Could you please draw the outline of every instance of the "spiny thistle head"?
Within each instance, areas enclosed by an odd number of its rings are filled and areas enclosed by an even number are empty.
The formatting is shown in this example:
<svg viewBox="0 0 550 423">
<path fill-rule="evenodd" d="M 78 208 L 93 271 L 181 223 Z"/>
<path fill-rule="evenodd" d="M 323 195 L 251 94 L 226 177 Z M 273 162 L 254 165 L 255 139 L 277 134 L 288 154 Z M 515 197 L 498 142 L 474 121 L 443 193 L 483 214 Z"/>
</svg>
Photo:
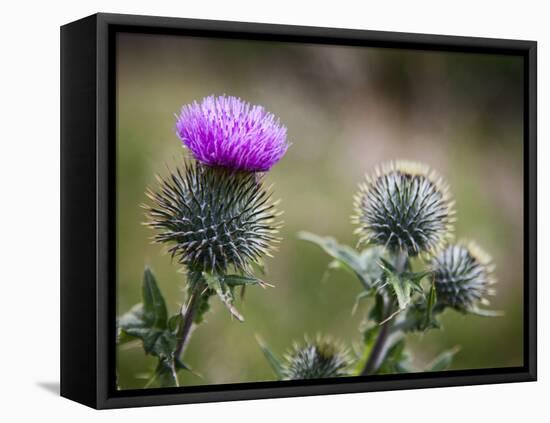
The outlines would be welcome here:
<svg viewBox="0 0 550 423">
<path fill-rule="evenodd" d="M 281 224 L 274 221 L 280 214 L 276 209 L 276 202 L 271 201 L 271 192 L 264 188 L 258 176 L 252 173 L 234 171 L 223 168 L 206 166 L 199 163 L 186 163 L 184 169 L 177 168 L 164 178 L 157 177 L 160 186 L 155 190 L 148 189 L 147 194 L 153 204 L 149 206 L 145 205 L 147 220 L 146 225 L 158 231 L 154 237 L 154 242 L 170 244 L 169 253 L 190 270 L 200 272 L 205 271 L 220 274 L 226 274 L 229 268 L 240 273 L 252 273 L 251 264 L 259 262 L 265 254 L 269 256 L 274 244 L 280 240 L 275 236 Z"/>
<path fill-rule="evenodd" d="M 433 271 L 438 303 L 444 306 L 449 306 L 460 311 L 469 311 L 476 307 L 477 303 L 487 304 L 486 295 L 494 295 L 494 290 L 489 287 L 496 282 L 493 275 L 494 267 L 491 257 L 474 242 L 463 242 L 447 246 L 434 257 L 431 264 Z"/>
<path fill-rule="evenodd" d="M 294 344 L 292 350 L 285 355 L 285 362 L 283 366 L 283 374 L 285 380 L 316 379 L 349 376 L 347 369 L 351 365 L 351 360 L 348 351 L 339 344 L 328 337 L 317 336 L 314 341 L 310 341 L 306 337 L 304 345 Z"/>
<path fill-rule="evenodd" d="M 205 98 L 199 103 L 195 102 L 191 104 L 183 106 L 176 124 L 176 130 L 177 134 L 184 144 L 192 153 L 195 158 L 205 164 L 213 166 L 220 166 L 242 171 L 257 172 L 267 171 L 284 156 L 289 145 L 286 140 L 286 128 L 282 126 L 274 115 L 266 111 L 262 106 L 252 105 L 238 98 L 222 96 L 218 97 L 210 96 Z"/>
<path fill-rule="evenodd" d="M 406 251 L 411 257 L 423 253 L 432 253 L 439 248 L 451 234 L 454 217 L 453 203 L 450 198 L 447 186 L 437 174 L 426 166 L 415 162 L 398 161 L 385 164 L 375 170 L 375 174 L 366 177 L 355 197 L 355 214 L 351 220 L 359 226 L 356 232 L 361 236 L 360 241 L 384 246 L 392 251 Z"/>
</svg>

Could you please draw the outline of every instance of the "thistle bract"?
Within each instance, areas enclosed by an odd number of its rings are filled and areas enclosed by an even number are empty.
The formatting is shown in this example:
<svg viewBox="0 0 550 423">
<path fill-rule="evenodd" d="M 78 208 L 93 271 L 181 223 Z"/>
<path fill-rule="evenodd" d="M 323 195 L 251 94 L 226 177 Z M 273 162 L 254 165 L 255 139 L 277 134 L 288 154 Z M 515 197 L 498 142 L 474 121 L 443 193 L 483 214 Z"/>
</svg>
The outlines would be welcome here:
<svg viewBox="0 0 550 423">
<path fill-rule="evenodd" d="M 154 204 L 146 207 L 148 220 L 146 224 L 158 231 L 154 238 L 155 242 L 168 244 L 170 254 L 192 271 L 199 272 L 205 271 L 221 275 L 225 274 L 229 268 L 241 273 L 251 273 L 251 263 L 259 262 L 264 255 L 269 255 L 274 243 L 278 242 L 276 235 L 279 224 L 275 222 L 278 213 L 269 193 L 256 175 L 252 173 L 231 171 L 227 169 L 211 167 L 196 163 L 188 163 L 183 170 L 179 168 L 172 172 L 165 178 L 159 178 L 159 187 L 155 190 L 149 190 L 147 194 Z"/>
<path fill-rule="evenodd" d="M 449 306 L 460 311 L 470 311 L 479 303 L 487 303 L 486 296 L 495 294 L 490 287 L 495 281 L 493 275 L 494 266 L 489 255 L 473 242 L 454 244 L 447 247 L 434 257 L 431 264 L 433 271 L 438 303 L 444 306 Z"/>
<path fill-rule="evenodd" d="M 285 362 L 283 366 L 283 377 L 287 380 L 316 379 L 323 378 L 341 377 L 349 375 L 347 369 L 352 362 L 346 350 L 337 343 L 329 338 L 324 338 L 318 337 L 313 341 L 309 341 L 307 338 L 304 345 L 295 344 L 293 348 L 285 357 Z"/>
<path fill-rule="evenodd" d="M 284 156 L 288 147 L 286 139 L 286 128 L 282 126 L 274 115 L 266 111 L 262 106 L 252 105 L 238 98 L 222 96 L 218 97 L 210 96 L 205 98 L 199 103 L 195 102 L 183 107 L 176 123 L 176 130 L 177 134 L 184 144 L 192 153 L 195 158 L 205 164 L 252 172 L 267 171 Z"/>
<path fill-rule="evenodd" d="M 366 177 L 366 181 L 360 185 L 360 189 L 355 198 L 355 206 L 356 214 L 352 221 L 360 226 L 356 231 L 360 236 L 360 241 L 384 246 L 392 251 L 404 251 L 413 256 L 423 253 L 432 253 L 439 248 L 450 234 L 454 215 L 453 204 L 449 197 L 448 188 L 438 176 L 426 166 L 416 163 L 399 161 L 386 164 L 376 170 L 374 175 Z"/>
</svg>

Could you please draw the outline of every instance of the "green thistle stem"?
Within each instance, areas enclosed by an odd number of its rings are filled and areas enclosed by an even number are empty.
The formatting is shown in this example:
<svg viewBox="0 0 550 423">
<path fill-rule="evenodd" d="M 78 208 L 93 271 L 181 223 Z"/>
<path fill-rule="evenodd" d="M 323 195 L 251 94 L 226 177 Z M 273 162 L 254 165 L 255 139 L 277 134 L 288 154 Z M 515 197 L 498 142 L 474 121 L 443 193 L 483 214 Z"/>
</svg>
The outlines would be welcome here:
<svg viewBox="0 0 550 423">
<path fill-rule="evenodd" d="M 383 324 L 367 361 L 361 373 L 364 376 L 374 374 L 378 368 L 385 349 L 385 344 L 390 332 L 391 320 Z M 385 320 L 390 316 L 393 311 L 391 300 L 387 298 L 387 296 L 383 295 L 384 307 L 383 320 Z"/>
<path fill-rule="evenodd" d="M 368 359 L 361 373 L 362 376 L 371 375 L 377 371 L 386 353 L 389 336 L 392 333 L 393 319 L 388 320 L 394 312 L 395 304 L 386 295 L 382 294 L 384 303 L 383 312 L 382 326 Z M 406 269 L 408 261 L 408 256 L 407 252 L 403 250 L 399 250 L 395 258 L 395 269 L 397 274 L 401 275 Z"/>
<path fill-rule="evenodd" d="M 406 250 L 399 250 L 397 253 L 395 260 L 395 266 L 396 272 L 399 276 L 400 275 L 405 271 L 408 263 L 408 254 Z"/>
<path fill-rule="evenodd" d="M 202 281 L 196 284 L 191 292 L 187 307 L 182 317 L 182 320 L 178 328 L 176 336 L 177 343 L 173 358 L 176 360 L 180 359 L 186 345 L 187 340 L 191 332 L 191 330 L 201 302 L 202 292 L 206 285 Z"/>
</svg>

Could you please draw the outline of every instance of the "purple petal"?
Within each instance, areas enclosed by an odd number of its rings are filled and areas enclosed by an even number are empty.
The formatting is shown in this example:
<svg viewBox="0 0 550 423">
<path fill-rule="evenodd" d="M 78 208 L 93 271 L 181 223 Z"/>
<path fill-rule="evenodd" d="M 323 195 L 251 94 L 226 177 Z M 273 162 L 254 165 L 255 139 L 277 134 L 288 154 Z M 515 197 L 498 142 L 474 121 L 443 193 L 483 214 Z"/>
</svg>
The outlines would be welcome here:
<svg viewBox="0 0 550 423">
<path fill-rule="evenodd" d="M 176 123 L 176 131 L 178 136 L 196 159 L 208 165 L 225 167 L 253 172 L 267 171 L 284 156 L 289 145 L 286 139 L 286 127 L 282 126 L 274 115 L 268 112 L 261 106 L 254 106 L 236 97 L 217 96 L 210 96 L 203 99 L 200 103 L 194 102 L 188 105 L 183 106 Z"/>
</svg>

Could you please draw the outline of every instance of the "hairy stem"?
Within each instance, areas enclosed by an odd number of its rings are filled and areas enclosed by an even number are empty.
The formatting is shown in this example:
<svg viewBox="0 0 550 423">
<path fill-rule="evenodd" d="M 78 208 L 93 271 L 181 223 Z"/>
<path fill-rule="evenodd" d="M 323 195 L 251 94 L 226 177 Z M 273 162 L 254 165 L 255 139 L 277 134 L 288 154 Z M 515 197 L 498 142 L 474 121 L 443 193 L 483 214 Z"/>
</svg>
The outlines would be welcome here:
<svg viewBox="0 0 550 423">
<path fill-rule="evenodd" d="M 381 363 L 383 357 L 383 353 L 385 349 L 385 344 L 390 331 L 391 321 L 388 321 L 383 324 L 376 340 L 369 355 L 368 359 L 360 375 L 369 375 L 375 373 Z M 391 300 L 384 295 L 383 298 L 384 303 L 383 314 L 383 320 L 386 320 L 392 313 L 393 309 Z"/>
<path fill-rule="evenodd" d="M 177 342 L 174 357 L 176 359 L 180 359 L 191 331 L 193 324 L 201 302 L 202 292 L 204 288 L 202 283 L 197 283 L 191 292 L 189 300 L 176 334 L 176 338 Z"/>
<path fill-rule="evenodd" d="M 395 266 L 396 272 L 399 276 L 400 275 L 405 271 L 408 263 L 408 255 L 407 251 L 399 250 L 396 255 L 395 260 Z"/>
<path fill-rule="evenodd" d="M 385 295 L 383 295 L 384 307 L 383 305 L 382 321 L 383 323 L 379 333 L 370 353 L 367 361 L 361 373 L 362 376 L 374 374 L 378 370 L 387 351 L 387 344 L 389 336 L 392 333 L 393 319 L 388 320 L 394 312 L 394 304 L 392 300 Z M 394 266 L 395 265 L 396 274 L 401 275 L 406 269 L 408 261 L 408 255 L 406 251 L 401 250 L 396 254 Z"/>
</svg>

